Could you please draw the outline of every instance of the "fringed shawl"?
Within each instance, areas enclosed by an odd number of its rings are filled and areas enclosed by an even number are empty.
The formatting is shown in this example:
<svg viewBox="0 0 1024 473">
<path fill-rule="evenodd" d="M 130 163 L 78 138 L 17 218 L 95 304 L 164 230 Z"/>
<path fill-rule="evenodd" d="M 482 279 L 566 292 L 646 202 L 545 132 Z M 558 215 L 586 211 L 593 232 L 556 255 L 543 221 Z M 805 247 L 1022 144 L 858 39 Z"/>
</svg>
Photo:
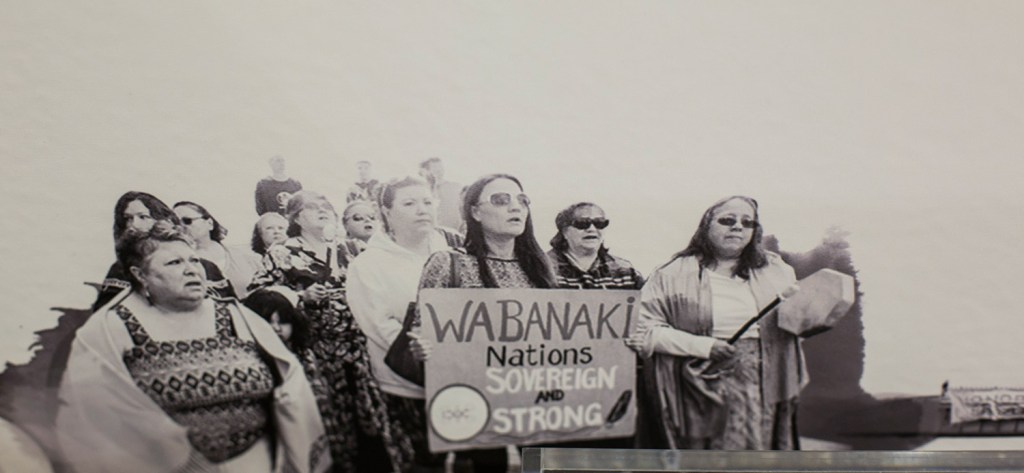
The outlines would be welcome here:
<svg viewBox="0 0 1024 473">
<path fill-rule="evenodd" d="M 694 367 L 696 358 L 654 353 L 650 361 L 644 364 L 643 380 L 654 403 L 655 412 L 662 412 L 659 430 L 669 448 L 680 448 L 700 439 L 706 439 L 719 434 L 724 427 L 725 414 L 720 395 L 711 388 Z M 712 329 L 711 287 L 709 279 L 695 257 L 676 258 L 655 271 L 641 292 L 641 317 L 656 325 L 668 326 L 697 335 L 710 336 Z M 762 398 L 765 405 L 794 399 L 807 381 L 798 338 L 778 328 L 777 315 L 772 313 L 760 321 L 762 372 Z M 787 287 L 795 282 L 794 272 L 778 255 L 769 254 L 767 266 L 753 271 L 749 283 L 759 311 Z"/>
</svg>

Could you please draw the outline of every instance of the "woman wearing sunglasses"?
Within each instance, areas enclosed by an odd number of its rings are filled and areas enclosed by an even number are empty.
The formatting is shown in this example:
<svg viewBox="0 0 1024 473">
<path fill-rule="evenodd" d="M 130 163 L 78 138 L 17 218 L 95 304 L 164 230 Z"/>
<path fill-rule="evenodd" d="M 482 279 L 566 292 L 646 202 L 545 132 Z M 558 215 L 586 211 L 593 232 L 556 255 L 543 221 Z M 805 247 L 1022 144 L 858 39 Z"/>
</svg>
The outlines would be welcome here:
<svg viewBox="0 0 1024 473">
<path fill-rule="evenodd" d="M 342 213 L 342 224 L 347 237 L 338 245 L 339 255 L 338 254 L 339 264 L 346 269 L 354 258 L 366 249 L 369 240 L 378 228 L 377 210 L 375 205 L 363 200 L 354 200 L 347 205 Z"/>
<path fill-rule="evenodd" d="M 577 202 L 564 209 L 556 215 L 555 222 L 558 231 L 550 241 L 552 249 L 546 254 L 554 268 L 559 287 L 567 289 L 640 289 L 643 284 L 643 277 L 627 260 L 611 255 L 604 244 L 604 231 L 610 223 L 603 209 L 591 202 Z M 636 442 L 633 437 L 570 442 L 556 445 L 567 448 L 632 448 Z M 637 374 L 639 374 L 643 362 L 638 357 Z M 641 413 L 646 415 L 646 408 L 641 405 Z"/>
<path fill-rule="evenodd" d="M 165 221 L 173 225 L 182 224 L 172 208 L 156 197 L 146 192 L 130 191 L 123 194 L 115 203 L 113 229 L 113 235 L 115 242 L 129 233 L 145 234 L 149 232 L 156 222 Z M 130 288 L 130 276 L 120 263 L 115 262 L 111 266 L 98 290 L 99 294 L 93 306 L 94 311 L 105 305 L 118 295 Z M 202 263 L 206 278 L 207 291 L 212 295 L 219 297 L 235 297 L 234 289 L 229 281 L 215 264 L 203 258 Z"/>
<path fill-rule="evenodd" d="M 456 258 L 459 287 L 510 288 L 554 288 L 559 287 L 544 254 L 534 235 L 529 198 L 523 191 L 520 182 L 513 176 L 502 174 L 493 174 L 481 178 L 468 187 L 464 195 L 462 212 L 466 222 L 465 252 L 447 252 L 433 255 L 424 269 L 421 281 L 421 288 L 438 287 L 449 287 L 452 280 L 450 259 Z"/>
<path fill-rule="evenodd" d="M 424 267 L 419 288 L 557 288 L 558 284 L 543 251 L 534 236 L 529 200 L 517 178 L 504 174 L 492 174 L 479 179 L 468 187 L 463 197 L 462 213 L 466 224 L 465 251 L 448 251 L 433 254 Z M 505 450 L 481 450 L 458 453 L 458 460 L 469 459 L 477 472 L 505 471 L 508 461 L 507 452 L 514 452 L 513 447 Z M 414 338 L 410 346 L 414 354 L 421 359 L 428 358 L 432 347 L 428 342 Z"/>
<path fill-rule="evenodd" d="M 174 204 L 174 211 L 184 228 L 195 243 L 197 254 L 203 259 L 214 263 L 229 280 L 234 291 L 233 296 L 242 300 L 247 294 L 246 288 L 250 283 L 253 277 L 261 267 L 259 256 L 247 248 L 243 247 L 227 247 L 222 242 L 228 231 L 210 214 L 206 208 L 196 203 L 188 201 L 182 201 Z"/>
<path fill-rule="evenodd" d="M 339 264 L 335 239 L 338 216 L 332 204 L 321 194 L 309 191 L 299 191 L 287 202 L 286 213 L 289 223 L 286 242 L 271 246 L 263 260 L 263 268 L 254 278 L 250 290 L 271 287 L 297 295 L 299 311 L 309 320 L 311 329 L 310 345 L 316 366 L 327 385 L 327 397 L 319 404 L 335 471 L 347 472 L 364 471 L 381 471 L 393 465 L 398 458 L 392 446 L 388 415 L 377 383 L 372 374 L 368 357 L 366 336 L 356 323 L 346 300 L 344 270 Z"/>
<path fill-rule="evenodd" d="M 799 449 L 795 418 L 797 397 L 806 380 L 799 338 L 779 329 L 775 312 L 760 320 L 733 345 L 725 341 L 779 295 L 795 283 L 794 271 L 778 255 L 764 251 L 757 202 L 749 197 L 735 196 L 716 201 L 704 214 L 688 246 L 655 271 L 642 289 L 640 323 L 625 343 L 646 358 L 643 381 L 654 399 L 644 400 L 663 413 L 657 426 L 641 426 L 640 431 L 658 434 L 641 447 L 742 450 L 747 449 Z"/>
<path fill-rule="evenodd" d="M 558 231 L 550 241 L 552 249 L 546 254 L 555 268 L 559 287 L 573 289 L 639 289 L 643 282 L 642 277 L 629 261 L 611 255 L 605 246 L 603 230 L 610 224 L 603 210 L 595 204 L 587 202 L 579 202 L 571 205 L 557 214 L 555 221 Z"/>
</svg>

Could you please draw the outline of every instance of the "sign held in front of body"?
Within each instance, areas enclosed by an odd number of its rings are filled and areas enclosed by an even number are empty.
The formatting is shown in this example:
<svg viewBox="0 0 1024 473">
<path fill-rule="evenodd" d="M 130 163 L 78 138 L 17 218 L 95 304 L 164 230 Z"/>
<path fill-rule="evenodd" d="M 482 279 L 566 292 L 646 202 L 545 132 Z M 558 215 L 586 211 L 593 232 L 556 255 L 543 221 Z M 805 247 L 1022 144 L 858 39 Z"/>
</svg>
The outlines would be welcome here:
<svg viewBox="0 0 1024 473">
<path fill-rule="evenodd" d="M 430 450 L 434 452 L 509 445 L 524 445 L 582 439 L 632 436 L 635 426 L 635 355 L 623 342 L 639 317 L 639 292 L 518 289 L 425 289 L 418 295 L 422 337 L 435 343 L 431 357 L 426 361 L 426 395 Z"/>
</svg>

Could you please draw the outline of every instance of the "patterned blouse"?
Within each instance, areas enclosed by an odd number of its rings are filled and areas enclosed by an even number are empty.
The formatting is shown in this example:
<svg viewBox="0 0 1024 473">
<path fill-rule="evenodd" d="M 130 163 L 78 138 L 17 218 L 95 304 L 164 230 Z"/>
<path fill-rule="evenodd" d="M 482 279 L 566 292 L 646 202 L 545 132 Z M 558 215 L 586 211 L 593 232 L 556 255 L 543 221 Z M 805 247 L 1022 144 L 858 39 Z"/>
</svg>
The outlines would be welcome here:
<svg viewBox="0 0 1024 473">
<path fill-rule="evenodd" d="M 484 284 L 480 276 L 480 267 L 476 257 L 457 251 L 446 251 L 432 254 L 425 266 L 421 277 L 420 288 L 454 287 L 467 288 L 483 288 Z M 535 287 L 516 259 L 509 260 L 489 257 L 484 260 L 499 288 L 531 288 Z M 457 276 L 452 276 L 453 260 L 454 257 L 454 267 L 457 272 Z"/>
<path fill-rule="evenodd" d="M 347 303 L 345 293 L 345 270 L 338 263 L 338 250 L 330 246 L 324 259 L 319 258 L 313 249 L 299 236 L 271 247 L 264 258 L 264 268 L 253 279 L 250 290 L 271 286 L 285 286 L 298 293 L 315 283 L 324 284 L 330 296 L 318 302 L 301 302 L 299 308 L 310 321 L 311 345 L 309 350 L 298 353 L 315 392 L 332 454 L 335 471 L 356 471 L 357 455 L 361 447 L 373 448 L 379 436 L 394 468 L 399 470 L 411 453 L 405 454 L 391 437 L 387 413 L 369 363 L 365 336 L 357 326 Z"/>
<path fill-rule="evenodd" d="M 243 453 L 268 432 L 270 407 L 275 381 L 271 367 L 261 357 L 254 341 L 240 339 L 235 332 L 227 304 L 216 302 L 216 335 L 209 338 L 160 342 L 153 340 L 131 311 L 122 305 L 117 307 L 117 313 L 125 324 L 134 343 L 123 355 L 123 359 L 137 386 L 151 398 L 176 422 L 187 428 L 190 444 L 211 462 L 219 463 Z"/>
<path fill-rule="evenodd" d="M 640 289 L 644 281 L 640 273 L 627 260 L 613 256 L 606 251 L 599 251 L 598 256 L 587 271 L 581 270 L 568 256 L 565 252 L 553 249 L 546 253 L 554 269 L 559 287 L 569 289 Z"/>
<path fill-rule="evenodd" d="M 366 249 L 367 243 L 357 238 L 346 238 L 337 246 L 338 256 L 338 265 L 342 268 L 347 270 L 347 268 L 353 259 Z"/>
</svg>

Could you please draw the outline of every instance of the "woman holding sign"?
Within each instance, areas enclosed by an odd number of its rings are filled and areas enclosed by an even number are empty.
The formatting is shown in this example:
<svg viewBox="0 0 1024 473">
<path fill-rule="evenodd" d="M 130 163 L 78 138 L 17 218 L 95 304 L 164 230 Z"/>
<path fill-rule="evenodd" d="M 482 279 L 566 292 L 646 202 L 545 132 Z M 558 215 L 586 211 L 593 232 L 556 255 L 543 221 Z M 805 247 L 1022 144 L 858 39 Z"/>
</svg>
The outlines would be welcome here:
<svg viewBox="0 0 1024 473">
<path fill-rule="evenodd" d="M 413 461 L 417 468 L 425 470 L 444 468 L 444 455 L 432 455 L 427 448 L 424 397 L 424 388 L 393 371 L 385 362 L 386 354 L 400 333 L 409 307 L 416 300 L 420 273 L 429 256 L 433 253 L 450 249 L 441 233 L 435 229 L 436 202 L 426 181 L 411 176 L 400 180 L 393 180 L 384 186 L 380 195 L 380 208 L 385 232 L 375 232 L 370 238 L 366 248 L 349 266 L 348 281 L 348 298 L 357 323 L 367 335 L 369 356 L 374 375 L 379 383 L 392 423 L 392 433 L 398 444 L 416 452 Z M 412 468 L 409 461 L 402 468 Z"/>
<path fill-rule="evenodd" d="M 719 201 L 706 210 L 689 245 L 667 263 L 655 270 L 641 291 L 641 323 L 626 343 L 646 358 L 654 358 L 645 364 L 643 382 L 649 388 L 655 412 L 664 412 L 658 426 L 640 426 L 640 430 L 658 435 L 647 447 L 739 450 L 746 449 L 799 449 L 795 418 L 797 397 L 806 380 L 799 338 L 778 328 L 777 314 L 771 313 L 747 330 L 734 344 L 726 341 L 796 281 L 794 271 L 778 255 L 764 251 L 761 245 L 762 228 L 759 222 L 757 201 L 748 197 L 734 196 Z"/>
<path fill-rule="evenodd" d="M 544 253 L 534 236 L 529 199 L 517 178 L 503 174 L 492 174 L 479 179 L 467 188 L 463 198 L 462 212 L 466 225 L 465 252 L 452 251 L 433 254 L 424 266 L 420 288 L 558 288 L 557 282 Z M 508 464 L 504 450 L 475 450 L 458 456 L 471 459 L 477 472 L 504 471 Z M 431 350 L 429 342 L 414 340 L 413 351 L 425 359 Z"/>
<path fill-rule="evenodd" d="M 449 252 L 433 255 L 424 267 L 421 283 L 421 288 L 442 287 L 485 288 L 557 288 L 558 284 L 544 252 L 535 238 L 530 210 L 530 200 L 515 177 L 503 174 L 493 174 L 481 178 L 468 187 L 464 195 L 462 210 L 466 225 L 465 252 Z M 457 274 L 452 274 L 453 267 Z"/>
</svg>

